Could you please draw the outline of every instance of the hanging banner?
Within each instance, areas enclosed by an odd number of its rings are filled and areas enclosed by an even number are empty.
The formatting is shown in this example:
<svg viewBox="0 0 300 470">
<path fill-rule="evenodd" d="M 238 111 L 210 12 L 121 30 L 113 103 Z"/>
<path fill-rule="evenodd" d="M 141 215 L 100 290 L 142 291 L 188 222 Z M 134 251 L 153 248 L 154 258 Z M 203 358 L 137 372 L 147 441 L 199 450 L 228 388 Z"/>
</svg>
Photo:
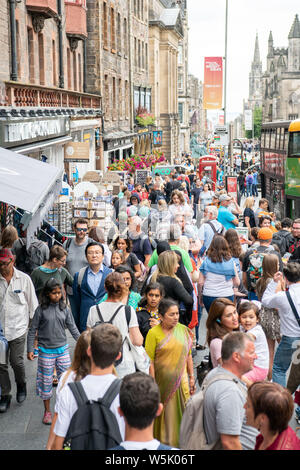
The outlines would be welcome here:
<svg viewBox="0 0 300 470">
<path fill-rule="evenodd" d="M 222 109 L 223 89 L 223 61 L 222 57 L 206 57 L 204 61 L 204 80 L 203 103 L 203 109 L 209 110 L 216 109 Z"/>
</svg>

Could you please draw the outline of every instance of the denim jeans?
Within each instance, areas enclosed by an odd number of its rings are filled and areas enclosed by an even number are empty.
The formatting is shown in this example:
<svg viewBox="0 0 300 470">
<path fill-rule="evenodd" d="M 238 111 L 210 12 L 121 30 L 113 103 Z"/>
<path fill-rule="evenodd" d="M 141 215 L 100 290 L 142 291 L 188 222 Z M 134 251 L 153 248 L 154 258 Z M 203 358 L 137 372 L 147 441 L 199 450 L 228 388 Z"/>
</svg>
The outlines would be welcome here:
<svg viewBox="0 0 300 470">
<path fill-rule="evenodd" d="M 282 336 L 281 340 L 275 354 L 272 373 L 272 381 L 278 383 L 285 387 L 286 387 L 286 373 L 290 366 L 292 360 L 292 356 L 294 352 L 297 348 L 300 337 L 292 337 Z"/>
<path fill-rule="evenodd" d="M 257 184 L 253 184 L 252 189 L 252 195 L 256 197 L 258 197 L 258 195 Z"/>
<path fill-rule="evenodd" d="M 196 343 L 199 343 L 199 331 L 200 325 L 202 314 L 202 309 L 203 307 L 198 304 L 198 325 L 196 325 L 195 329 Z"/>
<path fill-rule="evenodd" d="M 252 195 L 252 190 L 253 184 L 247 184 L 247 197 L 253 196 Z"/>
</svg>

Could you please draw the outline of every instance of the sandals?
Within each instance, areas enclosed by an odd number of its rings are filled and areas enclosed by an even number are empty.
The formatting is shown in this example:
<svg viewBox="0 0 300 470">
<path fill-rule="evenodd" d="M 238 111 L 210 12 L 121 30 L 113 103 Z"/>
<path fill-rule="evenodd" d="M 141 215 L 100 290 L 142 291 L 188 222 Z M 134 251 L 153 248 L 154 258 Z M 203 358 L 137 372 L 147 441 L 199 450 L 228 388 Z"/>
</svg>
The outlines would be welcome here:
<svg viewBox="0 0 300 470">
<path fill-rule="evenodd" d="M 53 387 L 56 387 L 58 384 L 58 379 L 56 375 L 53 375 L 53 382 L 52 383 Z"/>
</svg>

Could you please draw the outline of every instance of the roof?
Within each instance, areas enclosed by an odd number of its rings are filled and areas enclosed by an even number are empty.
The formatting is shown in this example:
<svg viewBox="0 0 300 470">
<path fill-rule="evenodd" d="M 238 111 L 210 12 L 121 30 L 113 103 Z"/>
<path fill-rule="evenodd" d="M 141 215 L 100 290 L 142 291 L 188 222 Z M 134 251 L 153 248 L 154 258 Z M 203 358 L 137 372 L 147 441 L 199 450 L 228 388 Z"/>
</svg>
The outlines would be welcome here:
<svg viewBox="0 0 300 470">
<path fill-rule="evenodd" d="M 165 8 L 160 17 L 160 21 L 166 26 L 176 26 L 177 22 L 178 16 L 180 13 L 180 9 L 178 8 Z"/>
<path fill-rule="evenodd" d="M 299 38 L 300 38 L 300 24 L 299 19 L 297 13 L 294 20 L 294 21 L 289 34 L 288 39 Z"/>
</svg>

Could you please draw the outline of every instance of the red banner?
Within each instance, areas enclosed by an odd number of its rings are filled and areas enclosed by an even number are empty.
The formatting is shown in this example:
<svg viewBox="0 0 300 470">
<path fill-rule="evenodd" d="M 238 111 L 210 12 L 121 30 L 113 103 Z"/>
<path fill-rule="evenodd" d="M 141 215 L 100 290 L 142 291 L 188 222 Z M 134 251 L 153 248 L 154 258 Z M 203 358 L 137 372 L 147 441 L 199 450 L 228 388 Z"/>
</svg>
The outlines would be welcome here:
<svg viewBox="0 0 300 470">
<path fill-rule="evenodd" d="M 207 110 L 216 109 L 222 109 L 223 87 L 223 61 L 222 57 L 206 57 L 204 61 L 204 85 L 203 108 Z"/>
</svg>

